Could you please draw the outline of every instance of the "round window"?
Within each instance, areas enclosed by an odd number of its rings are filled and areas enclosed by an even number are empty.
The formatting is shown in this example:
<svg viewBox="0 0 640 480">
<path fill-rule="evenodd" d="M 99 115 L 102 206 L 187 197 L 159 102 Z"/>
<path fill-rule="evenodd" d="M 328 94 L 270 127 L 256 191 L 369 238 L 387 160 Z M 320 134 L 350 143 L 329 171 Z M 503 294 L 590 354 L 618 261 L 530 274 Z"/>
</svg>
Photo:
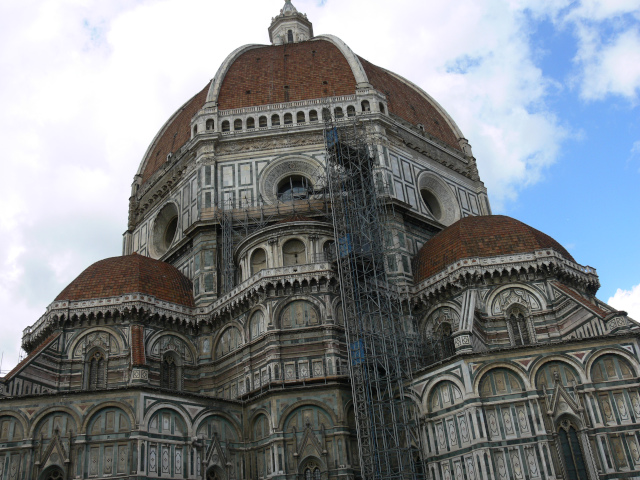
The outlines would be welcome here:
<svg viewBox="0 0 640 480">
<path fill-rule="evenodd" d="M 178 226 L 178 212 L 176 206 L 172 203 L 171 203 L 164 206 L 156 217 L 153 228 L 152 245 L 152 253 L 157 257 L 159 257 L 166 253 L 176 237 Z"/>
<path fill-rule="evenodd" d="M 421 189 L 421 197 L 429 212 L 436 220 L 440 220 L 442 216 L 442 210 L 439 202 L 437 198 L 430 190 L 426 189 Z"/>
<path fill-rule="evenodd" d="M 290 201 L 308 198 L 311 185 L 307 178 L 299 175 L 290 176 L 280 181 L 278 185 L 277 196 L 280 201 Z"/>
</svg>

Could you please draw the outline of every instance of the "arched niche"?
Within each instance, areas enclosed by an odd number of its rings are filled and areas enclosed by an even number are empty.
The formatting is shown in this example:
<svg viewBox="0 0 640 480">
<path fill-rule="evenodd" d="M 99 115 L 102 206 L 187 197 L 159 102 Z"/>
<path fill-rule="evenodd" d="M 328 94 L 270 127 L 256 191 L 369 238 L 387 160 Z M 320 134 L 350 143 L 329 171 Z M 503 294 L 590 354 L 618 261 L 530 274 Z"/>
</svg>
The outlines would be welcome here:
<svg viewBox="0 0 640 480">
<path fill-rule="evenodd" d="M 264 312 L 261 310 L 256 310 L 251 316 L 249 322 L 249 331 L 250 339 L 253 340 L 261 336 L 266 332 L 267 326 L 266 318 Z"/>
<path fill-rule="evenodd" d="M 286 413 L 284 417 L 283 428 L 284 432 L 291 432 L 293 427 L 300 433 L 308 424 L 314 430 L 318 430 L 322 424 L 325 428 L 333 428 L 334 422 L 326 407 L 306 402 L 293 409 L 290 413 Z"/>
<path fill-rule="evenodd" d="M 176 411 L 168 408 L 161 408 L 151 416 L 148 422 L 148 429 L 149 433 L 161 434 L 166 437 L 175 437 L 185 439 L 188 435 L 188 430 L 187 425 L 182 415 Z"/>
<path fill-rule="evenodd" d="M 131 431 L 131 424 L 129 416 L 126 412 L 119 408 L 115 407 L 106 407 L 93 414 L 90 419 L 87 425 L 87 431 L 88 439 L 91 440 L 93 436 L 109 435 L 113 438 L 128 438 Z"/>
<path fill-rule="evenodd" d="M 459 387 L 450 381 L 442 381 L 434 386 L 429 395 L 428 404 L 429 412 L 437 412 L 443 409 L 449 408 L 462 402 L 464 397 Z"/>
<path fill-rule="evenodd" d="M 228 326 L 219 336 L 214 350 L 216 359 L 221 358 L 241 347 L 243 343 L 242 335 L 240 329 L 235 326 Z"/>
<path fill-rule="evenodd" d="M 261 440 L 270 436 L 271 432 L 270 424 L 268 418 L 265 414 L 261 413 L 253 420 L 252 425 L 251 432 L 252 440 L 255 441 Z"/>
<path fill-rule="evenodd" d="M 240 437 L 238 427 L 230 420 L 224 416 L 213 414 L 215 415 L 210 415 L 200 421 L 196 430 L 197 436 L 202 436 L 207 439 L 217 438 L 222 445 L 229 446 L 238 442 Z"/>
<path fill-rule="evenodd" d="M 0 415 L 0 445 L 10 442 L 17 442 L 23 440 L 25 435 L 25 430 L 22 422 L 17 418 L 10 415 Z"/>
<path fill-rule="evenodd" d="M 522 394 L 525 390 L 525 384 L 522 378 L 513 371 L 505 368 L 496 368 L 484 373 L 479 383 L 479 389 L 478 393 L 480 397 L 485 398 L 498 397 L 515 394 Z"/>
<path fill-rule="evenodd" d="M 265 250 L 262 248 L 256 248 L 252 253 L 250 259 L 251 275 L 255 275 L 260 271 L 267 268 L 267 256 Z"/>
<path fill-rule="evenodd" d="M 552 360 L 541 365 L 537 370 L 535 377 L 535 385 L 538 390 L 553 389 L 557 383 L 562 384 L 565 388 L 570 389 L 582 383 L 580 376 L 576 369 L 567 362 L 556 360 Z"/>
<path fill-rule="evenodd" d="M 61 438 L 69 434 L 74 434 L 78 432 L 78 427 L 74 418 L 68 413 L 64 411 L 52 411 L 47 414 L 41 419 L 37 423 L 34 433 L 34 438 L 42 438 L 45 443 L 52 439 L 57 432 Z"/>
<path fill-rule="evenodd" d="M 597 358 L 592 364 L 589 372 L 591 381 L 595 383 L 600 383 L 623 380 L 629 380 L 635 378 L 634 370 L 627 360 L 621 356 L 614 354 L 606 354 Z"/>
<path fill-rule="evenodd" d="M 320 324 L 320 316 L 316 308 L 311 302 L 303 300 L 294 300 L 286 305 L 282 310 L 280 316 L 280 325 L 282 329 L 301 328 L 301 327 L 312 326 Z"/>
<path fill-rule="evenodd" d="M 292 266 L 306 264 L 307 262 L 307 251 L 305 243 L 300 239 L 295 238 L 287 240 L 283 245 L 282 250 L 283 266 Z"/>
</svg>

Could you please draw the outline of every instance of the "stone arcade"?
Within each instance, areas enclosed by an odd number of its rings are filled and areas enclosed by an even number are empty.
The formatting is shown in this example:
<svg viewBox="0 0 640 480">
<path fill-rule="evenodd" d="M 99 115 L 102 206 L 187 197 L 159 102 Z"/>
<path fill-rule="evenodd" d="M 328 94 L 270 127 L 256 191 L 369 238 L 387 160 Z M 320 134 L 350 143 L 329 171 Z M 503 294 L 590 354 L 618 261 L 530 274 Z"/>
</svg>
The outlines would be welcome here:
<svg viewBox="0 0 640 480">
<path fill-rule="evenodd" d="M 288 1 L 268 29 L 272 45 L 248 45 L 231 52 L 212 80 L 169 119 L 151 143 L 134 177 L 123 256 L 93 263 L 57 296 L 40 319 L 24 331 L 22 346 L 29 355 L 0 381 L 0 480 L 103 478 L 258 479 L 262 478 L 320 480 L 358 477 L 359 463 L 338 279 L 336 272 L 334 230 L 307 195 L 324 163 L 323 112 L 328 107 L 337 120 L 363 119 L 379 139 L 379 171 L 390 192 L 393 253 L 385 264 L 390 275 L 407 286 L 417 330 L 438 345 L 407 387 L 419 419 L 422 470 L 429 480 L 640 478 L 640 354 L 637 323 L 594 297 L 600 285 L 595 269 L 579 264 L 552 238 L 516 220 L 493 214 L 469 144 L 447 111 L 415 84 L 356 55 L 345 43 L 331 35 L 314 36 L 311 22 Z M 245 211 L 269 213 L 260 228 L 249 228 L 230 250 L 224 239 L 223 215 Z"/>
</svg>

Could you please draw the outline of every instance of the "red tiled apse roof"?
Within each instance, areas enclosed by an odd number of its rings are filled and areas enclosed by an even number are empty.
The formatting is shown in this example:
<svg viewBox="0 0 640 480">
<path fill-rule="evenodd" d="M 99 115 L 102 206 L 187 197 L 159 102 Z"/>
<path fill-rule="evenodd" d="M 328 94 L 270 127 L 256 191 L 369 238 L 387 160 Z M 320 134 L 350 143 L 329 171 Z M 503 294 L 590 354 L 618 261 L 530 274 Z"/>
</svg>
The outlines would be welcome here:
<svg viewBox="0 0 640 480">
<path fill-rule="evenodd" d="M 192 282 L 177 269 L 170 264 L 144 256 L 135 254 L 125 256 L 108 258 L 95 263 L 85 270 L 56 297 L 56 301 L 65 300 L 74 301 L 119 296 L 126 294 L 139 293 L 150 295 L 162 300 L 190 307 L 195 306 L 192 291 Z"/>
<path fill-rule="evenodd" d="M 507 216 L 497 215 L 490 216 L 474 216 L 466 217 L 456 222 L 439 233 L 426 243 L 417 254 L 415 262 L 414 278 L 417 283 L 442 271 L 449 265 L 461 259 L 477 257 L 482 258 L 505 255 L 527 253 L 546 248 L 552 249 L 571 261 L 575 261 L 565 248 L 549 236 L 519 221 Z"/>
</svg>

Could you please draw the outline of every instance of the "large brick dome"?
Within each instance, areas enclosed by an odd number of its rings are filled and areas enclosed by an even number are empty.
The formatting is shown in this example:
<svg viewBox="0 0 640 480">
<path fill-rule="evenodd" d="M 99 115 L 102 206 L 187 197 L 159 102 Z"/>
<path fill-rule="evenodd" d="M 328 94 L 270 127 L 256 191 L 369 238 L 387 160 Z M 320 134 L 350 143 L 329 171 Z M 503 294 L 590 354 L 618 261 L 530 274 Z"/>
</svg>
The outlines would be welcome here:
<svg viewBox="0 0 640 480">
<path fill-rule="evenodd" d="M 56 301 L 74 301 L 114 297 L 129 294 L 143 294 L 153 296 L 161 300 L 193 308 L 194 302 L 192 291 L 192 282 L 177 269 L 170 264 L 137 254 L 109 258 L 96 262 L 87 268 L 56 297 Z"/>
<path fill-rule="evenodd" d="M 414 280 L 418 283 L 442 271 L 449 265 L 459 260 L 470 258 L 482 258 L 532 252 L 543 249 L 552 249 L 570 261 L 575 261 L 565 248 L 549 236 L 511 217 L 499 215 L 466 217 L 459 220 L 436 235 L 423 246 L 416 255 L 414 266 Z"/>
<path fill-rule="evenodd" d="M 389 114 L 415 126 L 420 125 L 426 134 L 454 150 L 463 151 L 459 143 L 462 135 L 455 123 L 438 103 L 409 81 L 354 54 L 342 41 L 332 36 L 320 36 L 304 42 L 279 45 L 251 45 L 239 48 L 225 60 L 214 79 L 186 103 L 168 120 L 151 144 L 142 162 L 139 172 L 143 184 L 166 163 L 168 155 L 175 153 L 191 139 L 190 121 L 202 107 L 217 107 L 218 111 L 226 111 L 264 105 L 288 104 L 293 102 L 357 94 L 357 89 L 372 87 L 386 97 Z"/>
</svg>

